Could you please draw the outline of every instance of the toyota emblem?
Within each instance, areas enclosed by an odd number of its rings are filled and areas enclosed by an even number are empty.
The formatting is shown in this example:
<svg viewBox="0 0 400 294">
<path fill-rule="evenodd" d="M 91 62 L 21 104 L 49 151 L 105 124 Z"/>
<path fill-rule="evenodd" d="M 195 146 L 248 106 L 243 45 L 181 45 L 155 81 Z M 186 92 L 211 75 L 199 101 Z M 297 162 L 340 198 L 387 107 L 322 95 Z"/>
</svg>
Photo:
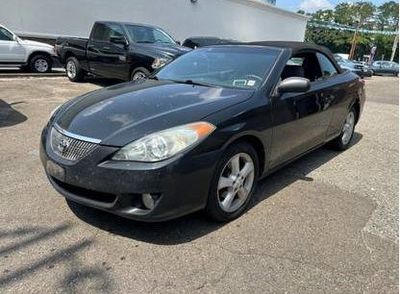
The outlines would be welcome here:
<svg viewBox="0 0 400 294">
<path fill-rule="evenodd" d="M 59 143 L 57 147 L 60 152 L 63 153 L 67 150 L 70 145 L 70 142 L 68 140 L 64 139 L 62 139 Z"/>
</svg>

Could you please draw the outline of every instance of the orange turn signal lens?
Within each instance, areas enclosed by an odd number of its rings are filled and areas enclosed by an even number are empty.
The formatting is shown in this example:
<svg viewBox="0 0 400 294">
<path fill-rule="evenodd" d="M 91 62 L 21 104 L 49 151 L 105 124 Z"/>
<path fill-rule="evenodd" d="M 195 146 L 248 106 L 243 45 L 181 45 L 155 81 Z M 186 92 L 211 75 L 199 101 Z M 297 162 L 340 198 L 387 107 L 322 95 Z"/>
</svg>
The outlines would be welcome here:
<svg viewBox="0 0 400 294">
<path fill-rule="evenodd" d="M 187 125 L 187 127 L 193 130 L 197 133 L 199 139 L 202 139 L 206 137 L 212 133 L 216 128 L 215 126 L 209 123 L 205 122 L 198 122 L 194 123 Z"/>
</svg>

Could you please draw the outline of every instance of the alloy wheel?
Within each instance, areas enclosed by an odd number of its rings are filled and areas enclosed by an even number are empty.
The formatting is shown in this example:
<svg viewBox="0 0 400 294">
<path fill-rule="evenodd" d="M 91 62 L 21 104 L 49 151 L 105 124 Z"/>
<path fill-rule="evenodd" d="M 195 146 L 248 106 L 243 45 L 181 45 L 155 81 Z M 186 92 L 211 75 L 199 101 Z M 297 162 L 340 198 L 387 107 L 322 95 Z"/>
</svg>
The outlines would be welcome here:
<svg viewBox="0 0 400 294">
<path fill-rule="evenodd" d="M 75 63 L 73 61 L 69 61 L 67 64 L 66 68 L 67 74 L 70 79 L 74 79 L 75 78 L 77 73 L 77 69 Z"/>
<path fill-rule="evenodd" d="M 137 72 L 133 75 L 132 80 L 133 81 L 144 79 L 146 78 L 146 77 L 145 73 L 144 73 L 140 71 Z"/>
<path fill-rule="evenodd" d="M 354 129 L 355 120 L 355 116 L 353 111 L 350 111 L 347 116 L 343 127 L 342 143 L 345 145 L 347 145 L 350 141 L 352 137 Z"/>
<path fill-rule="evenodd" d="M 34 62 L 34 67 L 37 72 L 44 73 L 48 70 L 49 66 L 47 60 L 40 58 Z"/>
<path fill-rule="evenodd" d="M 219 178 L 217 192 L 219 206 L 224 211 L 228 213 L 236 212 L 246 201 L 253 187 L 255 179 L 255 167 L 254 162 L 250 155 L 244 153 L 240 153 L 233 156 L 224 167 Z"/>
</svg>

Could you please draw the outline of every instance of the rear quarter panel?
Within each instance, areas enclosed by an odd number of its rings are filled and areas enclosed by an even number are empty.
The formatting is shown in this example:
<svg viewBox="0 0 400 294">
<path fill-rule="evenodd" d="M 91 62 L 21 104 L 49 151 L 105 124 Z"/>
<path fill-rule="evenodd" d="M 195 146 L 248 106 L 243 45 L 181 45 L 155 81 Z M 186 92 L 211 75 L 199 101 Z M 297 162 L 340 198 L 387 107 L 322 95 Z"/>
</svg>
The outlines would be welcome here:
<svg viewBox="0 0 400 294">
<path fill-rule="evenodd" d="M 349 71 L 346 71 L 332 78 L 331 85 L 332 89 L 335 93 L 335 98 L 331 105 L 333 113 L 328 129 L 327 134 L 327 140 L 329 140 L 337 135 L 341 132 L 344 121 L 348 112 L 352 106 L 356 103 L 360 103 L 360 110 L 362 110 L 363 105 L 365 101 L 365 94 L 363 84 L 360 79 L 357 75 Z"/>
<path fill-rule="evenodd" d="M 88 69 L 87 64 L 87 58 L 86 54 L 88 39 L 82 38 L 58 38 L 56 44 L 57 49 L 58 47 L 57 53 L 59 57 L 62 64 L 65 64 L 67 58 L 72 55 L 77 58 L 80 62 L 83 68 L 86 70 Z"/>
</svg>

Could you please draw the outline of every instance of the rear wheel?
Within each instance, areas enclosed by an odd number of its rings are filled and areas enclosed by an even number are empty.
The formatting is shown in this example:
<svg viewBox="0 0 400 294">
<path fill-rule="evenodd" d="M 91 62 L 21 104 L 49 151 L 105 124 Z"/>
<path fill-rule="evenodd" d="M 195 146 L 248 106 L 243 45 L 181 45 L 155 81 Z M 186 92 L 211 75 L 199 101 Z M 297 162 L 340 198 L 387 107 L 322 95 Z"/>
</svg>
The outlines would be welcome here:
<svg viewBox="0 0 400 294">
<path fill-rule="evenodd" d="M 42 54 L 39 54 L 32 57 L 29 62 L 29 67 L 32 72 L 37 73 L 47 73 L 51 71 L 52 67 L 52 61 L 50 57 L 46 55 Z"/>
<path fill-rule="evenodd" d="M 219 162 L 217 168 L 216 172 L 212 181 L 207 204 L 206 211 L 210 217 L 218 221 L 230 221 L 240 216 L 245 210 L 254 192 L 258 176 L 258 159 L 257 154 L 253 147 L 246 143 L 240 143 L 229 147 L 225 154 Z"/>
<path fill-rule="evenodd" d="M 66 63 L 66 74 L 70 81 L 74 82 L 78 82 L 82 81 L 84 76 L 84 72 L 80 65 L 79 61 L 74 57 L 68 57 Z"/>
<path fill-rule="evenodd" d="M 134 81 L 144 79 L 150 76 L 150 72 L 145 68 L 141 67 L 134 69 L 131 74 L 130 79 L 132 81 Z"/>
<path fill-rule="evenodd" d="M 341 151 L 341 150 L 345 150 L 350 146 L 352 139 L 354 135 L 355 123 L 356 123 L 357 113 L 354 107 L 352 107 L 352 108 L 348 113 L 344 122 L 341 134 L 336 138 L 329 143 L 330 147 L 334 148 L 333 149 Z"/>
</svg>

